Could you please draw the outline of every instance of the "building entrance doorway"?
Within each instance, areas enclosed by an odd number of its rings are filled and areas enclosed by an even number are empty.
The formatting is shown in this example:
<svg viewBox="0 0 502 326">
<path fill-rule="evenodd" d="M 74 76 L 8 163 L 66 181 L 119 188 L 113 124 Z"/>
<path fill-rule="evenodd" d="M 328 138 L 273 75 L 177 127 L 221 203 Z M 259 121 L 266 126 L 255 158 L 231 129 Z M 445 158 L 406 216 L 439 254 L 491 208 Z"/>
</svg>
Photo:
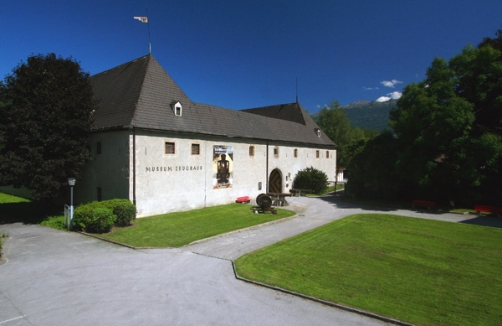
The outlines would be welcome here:
<svg viewBox="0 0 502 326">
<path fill-rule="evenodd" d="M 282 174 L 279 169 L 275 169 L 270 173 L 269 182 L 269 192 L 272 193 L 282 193 Z"/>
</svg>

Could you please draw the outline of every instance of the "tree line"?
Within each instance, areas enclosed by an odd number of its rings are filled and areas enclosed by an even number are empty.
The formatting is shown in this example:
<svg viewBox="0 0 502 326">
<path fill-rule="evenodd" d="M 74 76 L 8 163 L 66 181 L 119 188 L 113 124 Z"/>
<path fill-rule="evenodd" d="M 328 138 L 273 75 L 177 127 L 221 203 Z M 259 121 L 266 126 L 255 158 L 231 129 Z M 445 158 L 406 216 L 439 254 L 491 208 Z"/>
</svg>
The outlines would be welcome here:
<svg viewBox="0 0 502 326">
<path fill-rule="evenodd" d="M 423 199 L 446 203 L 502 205 L 502 30 L 497 30 L 495 38 L 484 38 L 478 46 L 466 46 L 461 53 L 448 60 L 435 58 L 426 73 L 426 77 L 423 81 L 406 85 L 396 107 L 390 113 L 390 129 L 375 135 L 367 132 L 363 135 L 346 123 L 343 115 L 336 102 L 320 111 L 318 124 L 339 147 L 337 166 L 348 167 L 350 177 L 346 189 L 347 193 L 355 197 L 389 200 Z"/>
</svg>

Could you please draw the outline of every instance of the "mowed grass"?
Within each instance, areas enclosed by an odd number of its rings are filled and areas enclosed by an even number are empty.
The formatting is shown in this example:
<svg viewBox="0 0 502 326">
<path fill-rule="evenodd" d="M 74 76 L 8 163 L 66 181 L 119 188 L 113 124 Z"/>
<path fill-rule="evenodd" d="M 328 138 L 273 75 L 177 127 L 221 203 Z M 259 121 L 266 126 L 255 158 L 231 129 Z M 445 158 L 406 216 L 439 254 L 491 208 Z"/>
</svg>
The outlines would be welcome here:
<svg viewBox="0 0 502 326">
<path fill-rule="evenodd" d="M 502 229 L 411 218 L 391 215 L 364 214 L 350 216 L 239 258 L 235 263 L 238 274 L 243 277 L 333 302 L 361 309 L 419 325 L 502 325 Z"/>
<path fill-rule="evenodd" d="M 11 195 L 3 193 L 0 193 L 0 204 L 9 203 L 14 203 L 27 202 L 31 202 L 28 199 Z"/>
<path fill-rule="evenodd" d="M 115 229 L 110 233 L 100 235 L 100 237 L 137 247 L 180 247 L 194 241 L 240 229 L 255 225 L 264 223 L 294 215 L 295 213 L 291 211 L 281 209 L 277 209 L 277 214 L 268 213 L 264 214 L 254 214 L 250 205 L 236 204 L 211 207 L 183 212 L 173 213 L 155 216 L 136 219 L 132 227 Z"/>
</svg>

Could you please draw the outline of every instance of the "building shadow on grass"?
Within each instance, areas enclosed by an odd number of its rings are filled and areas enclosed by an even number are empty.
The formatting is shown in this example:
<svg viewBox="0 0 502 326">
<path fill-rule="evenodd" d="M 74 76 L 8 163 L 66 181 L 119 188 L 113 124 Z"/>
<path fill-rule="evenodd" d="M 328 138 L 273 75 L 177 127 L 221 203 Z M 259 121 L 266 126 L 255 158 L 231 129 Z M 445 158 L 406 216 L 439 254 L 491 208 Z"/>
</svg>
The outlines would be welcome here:
<svg viewBox="0 0 502 326">
<path fill-rule="evenodd" d="M 0 224 L 8 224 L 20 222 L 24 224 L 40 224 L 47 216 L 61 214 L 61 208 L 41 202 L 19 202 L 17 203 L 4 203 L 0 204 Z"/>
</svg>

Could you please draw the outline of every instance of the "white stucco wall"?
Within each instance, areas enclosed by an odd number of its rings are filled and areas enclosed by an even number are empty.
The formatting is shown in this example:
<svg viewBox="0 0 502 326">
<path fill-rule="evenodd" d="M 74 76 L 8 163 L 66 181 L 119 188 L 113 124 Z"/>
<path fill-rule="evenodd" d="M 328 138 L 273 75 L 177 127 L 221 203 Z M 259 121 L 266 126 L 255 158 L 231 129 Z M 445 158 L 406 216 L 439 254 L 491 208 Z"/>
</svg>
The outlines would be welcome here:
<svg viewBox="0 0 502 326">
<path fill-rule="evenodd" d="M 265 166 L 266 153 L 264 144 L 255 144 L 255 153 L 254 157 L 249 157 L 249 143 L 242 141 L 230 141 L 223 139 L 204 137 L 191 137 L 176 135 L 164 135 L 156 133 L 144 133 L 136 135 L 136 202 L 139 216 L 144 216 L 224 204 L 235 201 L 238 196 L 257 196 L 260 192 L 257 183 L 262 182 L 263 187 L 261 192 L 265 192 L 266 181 Z M 216 182 L 216 173 L 213 162 L 214 146 L 231 146 L 233 150 L 233 156 L 230 180 L 232 187 L 226 188 L 214 189 Z M 171 142 L 175 144 L 175 154 L 165 154 L 164 150 L 165 142 Z M 191 154 L 191 144 L 200 144 L 200 154 L 196 155 Z"/>
<path fill-rule="evenodd" d="M 76 202 L 86 202 L 97 200 L 97 187 L 101 188 L 103 200 L 114 198 L 129 198 L 132 202 L 135 198 L 139 217 L 225 204 L 235 201 L 239 197 L 248 195 L 253 201 L 258 194 L 267 192 L 270 173 L 275 169 L 279 170 L 282 177 L 282 192 L 289 193 L 295 176 L 299 170 L 312 166 L 325 172 L 331 182 L 335 177 L 336 151 L 270 143 L 264 141 L 231 139 L 201 135 L 193 136 L 136 130 L 135 137 L 132 130 L 94 133 L 90 136 L 93 160 L 86 166 L 84 180 L 78 180 L 75 190 Z M 231 186 L 223 188 L 216 188 L 216 161 L 222 158 L 214 153 L 214 146 L 227 146 L 232 148 L 232 158 L 226 157 L 230 162 L 231 173 L 229 179 Z M 175 143 L 175 154 L 165 154 L 165 142 Z M 191 149 L 192 144 L 199 144 L 200 153 L 192 156 Z M 96 155 L 96 145 L 101 141 L 102 153 Z M 249 146 L 254 146 L 254 155 L 250 156 Z M 274 149 L 277 145 L 279 154 L 274 156 Z M 294 157 L 294 149 L 298 150 L 298 156 Z M 315 156 L 319 150 L 319 159 Z"/>
<path fill-rule="evenodd" d="M 328 181 L 334 181 L 336 172 L 336 150 L 318 149 L 307 147 L 294 146 L 277 144 L 269 144 L 269 176 L 273 169 L 279 169 L 283 176 L 282 182 L 283 184 L 283 192 L 289 192 L 293 185 L 293 181 L 298 171 L 302 170 L 308 167 L 313 167 L 324 172 L 328 177 Z M 279 153 L 277 157 L 274 154 L 274 147 L 279 147 Z M 297 157 L 294 156 L 295 148 L 297 151 Z M 315 156 L 317 151 L 319 151 L 319 157 Z"/>
</svg>

